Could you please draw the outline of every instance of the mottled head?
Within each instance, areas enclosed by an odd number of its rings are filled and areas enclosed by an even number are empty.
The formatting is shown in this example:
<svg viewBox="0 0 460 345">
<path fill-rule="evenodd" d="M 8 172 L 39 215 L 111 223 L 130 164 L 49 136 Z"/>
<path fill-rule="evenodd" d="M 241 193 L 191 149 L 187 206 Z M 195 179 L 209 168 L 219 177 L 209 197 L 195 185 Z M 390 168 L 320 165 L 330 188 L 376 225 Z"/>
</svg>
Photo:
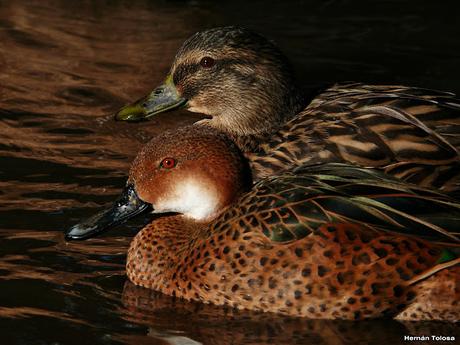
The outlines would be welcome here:
<svg viewBox="0 0 460 345">
<path fill-rule="evenodd" d="M 260 35 L 246 29 L 237 27 L 222 27 L 199 32 L 188 39 L 179 50 L 174 60 L 169 74 L 165 82 L 144 99 L 133 105 L 124 108 L 116 115 L 119 120 L 136 120 L 150 117 L 158 113 L 183 105 L 193 112 L 199 112 L 209 116 L 206 124 L 231 134 L 246 135 L 266 132 L 276 128 L 288 118 L 301 110 L 304 103 L 291 67 L 287 59 L 275 45 Z"/>
<path fill-rule="evenodd" d="M 197 220 L 209 220 L 215 216 L 226 206 L 232 203 L 237 196 L 250 186 L 250 174 L 246 162 L 235 145 L 226 137 L 209 128 L 193 127 L 186 127 L 156 137 L 141 150 L 132 165 L 128 184 L 132 184 L 138 196 L 142 201 L 151 204 L 155 213 L 177 212 Z"/>
</svg>

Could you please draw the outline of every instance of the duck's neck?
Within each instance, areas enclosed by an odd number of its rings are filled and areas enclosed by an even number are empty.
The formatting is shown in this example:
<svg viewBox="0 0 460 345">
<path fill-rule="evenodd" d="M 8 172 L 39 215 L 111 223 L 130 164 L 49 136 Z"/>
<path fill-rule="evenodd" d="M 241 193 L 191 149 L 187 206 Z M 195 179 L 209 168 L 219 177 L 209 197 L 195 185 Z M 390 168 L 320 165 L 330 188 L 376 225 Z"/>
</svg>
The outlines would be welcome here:
<svg viewBox="0 0 460 345">
<path fill-rule="evenodd" d="M 225 133 L 237 142 L 242 141 L 250 141 L 247 138 L 268 136 L 278 131 L 285 123 L 296 115 L 306 106 L 307 100 L 302 91 L 294 82 L 290 83 L 276 83 L 272 84 L 268 80 L 266 85 L 257 85 L 254 90 L 246 89 L 244 94 L 230 97 L 225 100 L 225 107 L 216 106 L 216 109 L 209 109 L 209 114 L 213 118 L 200 122 Z M 244 149 L 245 145 L 243 145 L 240 149 Z"/>
<path fill-rule="evenodd" d="M 129 278 L 134 284 L 159 291 L 169 295 L 183 296 L 181 292 L 186 290 L 185 282 L 181 278 L 184 259 L 185 260 L 190 257 L 190 253 L 197 241 L 205 236 L 208 228 L 206 223 L 193 222 L 181 215 L 162 217 L 154 221 L 137 234 L 132 243 L 128 252 L 127 263 L 127 274 Z"/>
</svg>

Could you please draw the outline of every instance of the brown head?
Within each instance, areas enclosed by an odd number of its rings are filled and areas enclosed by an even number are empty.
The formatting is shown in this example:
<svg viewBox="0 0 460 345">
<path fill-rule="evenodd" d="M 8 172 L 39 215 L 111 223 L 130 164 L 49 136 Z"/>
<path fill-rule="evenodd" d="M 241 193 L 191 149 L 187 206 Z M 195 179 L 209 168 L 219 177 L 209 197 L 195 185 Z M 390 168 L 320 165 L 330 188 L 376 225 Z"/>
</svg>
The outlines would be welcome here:
<svg viewBox="0 0 460 345">
<path fill-rule="evenodd" d="M 135 120 L 148 118 L 156 114 L 185 104 L 189 111 L 204 113 L 210 117 L 206 124 L 231 134 L 244 135 L 263 133 L 275 129 L 288 118 L 300 111 L 305 106 L 290 64 L 287 59 L 274 44 L 262 36 L 244 28 L 234 27 L 222 27 L 199 32 L 186 40 L 176 55 L 166 81 L 140 102 L 122 109 L 117 115 L 118 120 Z"/>
<path fill-rule="evenodd" d="M 195 126 L 190 126 L 162 134 L 151 140 L 139 153 L 132 164 L 127 185 L 121 195 L 111 208 L 103 211 L 66 231 L 66 240 L 82 240 L 96 235 L 142 212 L 153 209 L 153 213 L 163 213 L 176 212 L 200 222 L 210 221 L 229 205 L 242 193 L 250 188 L 252 181 L 249 167 L 236 145 L 227 137 L 211 128 Z"/>
<path fill-rule="evenodd" d="M 233 202 L 235 198 L 248 188 L 250 181 L 250 174 L 245 162 L 236 146 L 225 136 L 209 128 L 191 127 L 185 127 L 178 130 L 168 132 L 155 138 L 146 145 L 137 156 L 132 165 L 128 184 L 132 184 L 139 198 L 145 202 L 151 204 L 155 213 L 177 212 L 198 220 L 209 220 L 225 207 Z"/>
</svg>

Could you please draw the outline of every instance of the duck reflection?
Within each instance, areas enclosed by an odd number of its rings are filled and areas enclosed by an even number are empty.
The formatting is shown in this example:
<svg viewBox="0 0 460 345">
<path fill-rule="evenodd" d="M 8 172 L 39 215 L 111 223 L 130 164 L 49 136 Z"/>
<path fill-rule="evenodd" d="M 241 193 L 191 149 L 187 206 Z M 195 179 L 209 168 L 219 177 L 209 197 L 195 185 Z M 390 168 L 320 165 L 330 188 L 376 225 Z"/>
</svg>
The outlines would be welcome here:
<svg viewBox="0 0 460 345">
<path fill-rule="evenodd" d="M 460 338 L 460 328 L 454 324 L 439 322 L 400 322 L 393 320 L 374 320 L 355 322 L 356 321 L 291 318 L 268 313 L 261 313 L 237 310 L 226 307 L 220 307 L 194 302 L 187 302 L 181 299 L 170 297 L 154 291 L 134 285 L 130 281 L 126 281 L 123 291 L 122 298 L 124 318 L 130 322 L 142 324 L 149 328 L 148 335 L 163 344 L 213 344 L 217 345 L 240 344 L 316 344 L 340 345 L 345 344 L 378 344 L 383 342 L 395 344 L 403 343 L 405 335 L 417 336 L 439 334 Z M 129 337 L 124 336 L 124 341 L 130 341 Z M 174 329 L 174 332 L 164 331 Z"/>
</svg>

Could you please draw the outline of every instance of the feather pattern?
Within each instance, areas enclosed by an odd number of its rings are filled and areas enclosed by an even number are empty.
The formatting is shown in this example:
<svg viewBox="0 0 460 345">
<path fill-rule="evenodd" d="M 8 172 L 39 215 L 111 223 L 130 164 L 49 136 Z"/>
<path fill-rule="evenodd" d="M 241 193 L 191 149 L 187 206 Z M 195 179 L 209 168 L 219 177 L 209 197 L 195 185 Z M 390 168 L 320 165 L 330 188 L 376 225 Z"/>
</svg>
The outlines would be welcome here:
<svg viewBox="0 0 460 345">
<path fill-rule="evenodd" d="M 227 212 L 217 219 L 211 231 L 218 231 L 224 227 L 227 220 L 240 223 L 247 229 L 257 229 L 274 242 L 284 242 L 288 243 L 304 238 L 326 223 L 347 223 L 356 224 L 370 231 L 384 231 L 419 237 L 431 241 L 460 245 L 460 234 L 458 227 L 460 220 L 460 205 L 445 195 L 391 178 L 381 172 L 338 163 L 331 163 L 315 166 L 305 166 L 278 176 L 266 178 L 255 185 L 252 191 L 245 195 Z"/>
<path fill-rule="evenodd" d="M 335 85 L 317 96 L 305 109 L 289 121 L 276 133 L 267 138 L 252 139 L 260 144 L 257 148 L 246 154 L 250 161 L 257 177 L 262 178 L 299 166 L 330 162 L 345 162 L 368 168 L 378 168 L 402 180 L 423 186 L 438 188 L 445 191 L 454 191 L 459 188 L 460 162 L 458 151 L 460 144 L 460 103 L 453 94 L 423 89 L 400 86 L 375 86 L 353 83 Z"/>
</svg>

